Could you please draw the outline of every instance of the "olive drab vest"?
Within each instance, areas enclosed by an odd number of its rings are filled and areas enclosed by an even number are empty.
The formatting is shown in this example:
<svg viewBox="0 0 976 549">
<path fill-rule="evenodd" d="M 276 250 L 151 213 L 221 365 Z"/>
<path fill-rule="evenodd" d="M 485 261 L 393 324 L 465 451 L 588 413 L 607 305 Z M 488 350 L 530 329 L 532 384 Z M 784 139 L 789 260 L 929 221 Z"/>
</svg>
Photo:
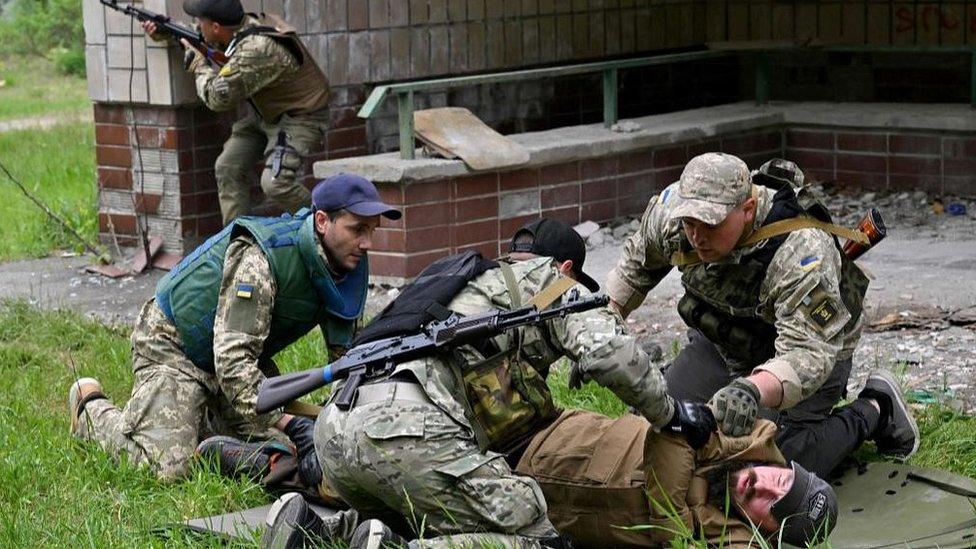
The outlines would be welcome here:
<svg viewBox="0 0 976 549">
<path fill-rule="evenodd" d="M 330 93 L 328 79 L 300 39 L 295 29 L 289 26 L 278 16 L 263 13 L 259 15 L 249 14 L 258 21 L 258 25 L 246 28 L 235 37 L 236 42 L 248 35 L 255 34 L 267 36 L 284 46 L 295 58 L 299 65 L 298 71 L 292 75 L 279 78 L 258 91 L 249 98 L 263 120 L 274 123 L 285 113 L 290 115 L 309 113 L 325 108 L 328 104 Z"/>
<path fill-rule="evenodd" d="M 545 377 L 546 371 L 541 372 L 523 356 L 522 347 L 526 330 L 537 329 L 533 327 L 523 327 L 510 332 L 512 343 L 506 349 L 491 351 L 494 345 L 485 345 L 490 350 L 480 351 L 484 359 L 473 363 L 463 360 L 458 352 L 449 361 L 463 389 L 463 399 L 480 448 L 506 454 L 516 449 L 555 419 L 561 411 L 554 404 Z M 505 279 L 513 308 L 522 307 L 519 290 L 510 266 L 501 260 L 498 265 Z M 539 304 L 543 308 L 549 304 Z"/>
<path fill-rule="evenodd" d="M 241 217 L 212 237 L 185 258 L 156 285 L 156 302 L 179 332 L 185 354 L 195 365 L 208 372 L 214 372 L 213 331 L 223 273 L 224 256 L 231 241 L 242 234 L 251 236 L 267 258 L 276 287 L 270 332 L 264 344 L 261 360 L 267 360 L 320 324 L 330 345 L 349 345 L 356 320 L 362 313 L 365 303 L 368 278 L 368 264 L 366 258 L 340 281 L 335 282 L 320 254 L 310 210 L 302 209 L 293 216 L 287 214 L 275 218 Z"/>
<path fill-rule="evenodd" d="M 769 265 L 778 249 L 788 237 L 787 233 L 770 238 L 765 245 L 744 256 L 736 263 L 703 265 L 699 264 L 683 268 L 681 281 L 686 292 L 677 305 L 679 314 L 688 326 L 699 330 L 729 356 L 749 368 L 759 365 L 775 356 L 776 327 L 761 316 L 759 293 Z M 856 324 L 862 311 L 862 303 L 868 284 L 868 279 L 856 265 L 841 252 L 842 263 L 840 289 L 842 300 L 851 316 L 844 330 Z M 808 216 L 830 224 L 830 217 L 825 207 L 817 203 L 806 209 L 801 206 L 792 188 L 783 188 L 774 194 L 772 208 L 763 222 L 763 226 L 785 219 Z M 682 234 L 682 248 L 691 248 Z M 835 236 L 834 242 L 840 252 L 840 245 Z"/>
</svg>

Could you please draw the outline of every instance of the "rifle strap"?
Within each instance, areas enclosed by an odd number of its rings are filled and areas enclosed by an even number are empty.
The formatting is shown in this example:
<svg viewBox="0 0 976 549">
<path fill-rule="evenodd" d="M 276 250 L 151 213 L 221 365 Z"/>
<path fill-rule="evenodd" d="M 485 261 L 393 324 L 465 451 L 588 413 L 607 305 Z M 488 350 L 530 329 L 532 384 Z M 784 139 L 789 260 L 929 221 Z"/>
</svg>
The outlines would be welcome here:
<svg viewBox="0 0 976 549">
<path fill-rule="evenodd" d="M 512 309 L 516 309 L 522 307 L 521 293 L 511 266 L 505 261 L 499 261 L 498 264 L 503 276 L 510 297 Z"/>
<path fill-rule="evenodd" d="M 554 282 L 546 287 L 530 300 L 529 304 L 535 306 L 536 310 L 540 311 L 546 308 L 565 293 L 577 283 L 575 280 L 568 277 L 561 276 Z"/>
<path fill-rule="evenodd" d="M 296 400 L 287 403 L 284 407 L 284 412 L 292 415 L 308 417 L 314 419 L 318 416 L 322 409 L 322 407 L 317 405 L 311 404 Z"/>
<path fill-rule="evenodd" d="M 743 248 L 771 238 L 806 228 L 816 228 L 837 236 L 863 244 L 869 244 L 868 236 L 860 231 L 850 229 L 834 224 L 807 217 L 797 217 L 774 222 L 759 228 L 737 244 L 735 248 Z M 679 267 L 692 265 L 702 262 L 696 250 L 674 252 L 671 257 L 671 264 Z"/>
</svg>

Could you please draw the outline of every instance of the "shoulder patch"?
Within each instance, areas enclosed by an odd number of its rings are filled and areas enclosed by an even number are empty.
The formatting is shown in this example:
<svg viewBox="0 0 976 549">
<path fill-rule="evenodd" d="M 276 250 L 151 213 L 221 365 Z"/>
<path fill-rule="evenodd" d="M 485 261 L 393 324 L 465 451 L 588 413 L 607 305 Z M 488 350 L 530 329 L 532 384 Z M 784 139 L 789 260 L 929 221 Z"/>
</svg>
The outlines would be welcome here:
<svg viewBox="0 0 976 549">
<path fill-rule="evenodd" d="M 229 64 L 222 67 L 219 72 L 219 76 L 227 77 L 234 74 L 239 70 L 234 66 Z"/>
<path fill-rule="evenodd" d="M 814 255 L 808 255 L 800 260 L 800 265 L 804 271 L 809 271 L 815 268 L 821 264 L 821 261 L 819 257 Z"/>
<path fill-rule="evenodd" d="M 837 310 L 833 305 L 829 299 L 823 299 L 822 301 L 811 308 L 809 314 L 811 319 L 822 328 L 825 328 L 837 314 Z"/>
<path fill-rule="evenodd" d="M 661 204 L 665 204 L 669 198 L 671 194 L 671 190 L 670 187 L 664 190 L 661 195 Z"/>
<path fill-rule="evenodd" d="M 238 284 L 236 291 L 236 297 L 242 299 L 251 299 L 254 287 L 255 286 L 248 284 Z"/>
</svg>

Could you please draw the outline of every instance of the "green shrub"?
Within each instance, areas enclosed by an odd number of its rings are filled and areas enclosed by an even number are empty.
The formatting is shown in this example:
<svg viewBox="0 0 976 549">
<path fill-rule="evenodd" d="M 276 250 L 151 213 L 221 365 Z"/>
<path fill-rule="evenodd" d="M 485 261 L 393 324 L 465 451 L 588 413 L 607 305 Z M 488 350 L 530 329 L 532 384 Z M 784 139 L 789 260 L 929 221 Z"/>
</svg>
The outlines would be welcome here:
<svg viewBox="0 0 976 549">
<path fill-rule="evenodd" d="M 85 77 L 85 54 L 83 49 L 58 47 L 50 50 L 47 56 L 54 64 L 56 70 L 63 74 Z"/>
<path fill-rule="evenodd" d="M 81 0 L 12 0 L 4 7 L 0 22 L 0 54 L 9 54 L 14 53 L 44 55 L 53 48 L 63 48 L 75 52 L 72 56 L 80 55 L 84 66 L 85 32 L 81 14 Z M 78 62 L 74 61 L 67 66 L 77 66 Z"/>
</svg>

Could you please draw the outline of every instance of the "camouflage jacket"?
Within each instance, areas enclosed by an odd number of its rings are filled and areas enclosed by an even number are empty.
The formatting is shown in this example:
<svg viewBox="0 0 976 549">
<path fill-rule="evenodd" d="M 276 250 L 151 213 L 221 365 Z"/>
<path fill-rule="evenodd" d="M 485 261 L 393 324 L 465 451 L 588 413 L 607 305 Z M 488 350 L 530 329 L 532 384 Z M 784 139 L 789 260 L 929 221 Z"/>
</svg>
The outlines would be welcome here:
<svg viewBox="0 0 976 549">
<path fill-rule="evenodd" d="M 583 375 L 610 389 L 626 403 L 635 407 L 658 429 L 673 416 L 673 401 L 666 393 L 666 387 L 661 373 L 639 347 L 635 338 L 627 334 L 622 319 L 607 307 L 548 321 L 542 326 L 521 328 L 521 357 L 545 377 L 551 365 L 564 355 L 577 363 Z M 463 404 L 456 396 L 456 383 L 450 369 L 443 361 L 443 357 L 432 356 L 398 365 L 396 372 L 410 371 L 434 403 L 457 422 L 470 428 Z M 463 314 L 473 314 L 493 308 L 512 308 L 512 301 L 500 269 L 492 269 L 472 280 L 449 304 L 450 309 Z M 512 267 L 524 303 L 560 277 L 550 257 L 515 262 Z M 462 360 L 475 362 L 483 358 L 473 348 L 466 346 L 460 349 Z M 500 350 L 515 344 L 513 334 L 498 335 L 494 340 Z"/>
<path fill-rule="evenodd" d="M 194 71 L 197 94 L 207 107 L 218 112 L 230 110 L 242 101 L 252 96 L 276 80 L 294 75 L 299 71 L 299 64 L 287 48 L 268 36 L 253 33 L 233 45 L 228 62 L 219 71 L 205 63 L 197 63 Z M 258 21 L 249 16 L 241 30 L 258 25 Z"/>
<path fill-rule="evenodd" d="M 860 336 L 861 320 L 846 329 L 845 325 L 851 317 L 840 296 L 841 256 L 830 235 L 818 229 L 801 229 L 790 234 L 774 255 L 760 288 L 760 311 L 762 318 L 777 329 L 776 356 L 754 369 L 772 372 L 782 383 L 784 393 L 780 409 L 788 409 L 813 394 L 827 378 L 837 360 L 850 358 Z M 606 282 L 606 292 L 628 314 L 643 303 L 648 291 L 659 283 L 671 270 L 670 255 L 679 249 L 681 232 L 680 221 L 670 219 L 669 213 L 679 200 L 676 182 L 650 200 L 639 229 L 624 245 L 620 259 Z M 806 298 L 815 292 L 826 295 L 838 312 L 826 326 L 815 322 Z M 756 186 L 757 209 L 754 227 L 759 227 L 771 209 L 774 190 Z M 735 262 L 765 244 L 764 240 L 753 246 L 734 250 L 724 261 Z M 698 264 L 683 269 L 708 269 L 708 265 Z M 735 369 L 735 361 L 729 360 L 730 368 Z"/>
<path fill-rule="evenodd" d="M 258 417 L 255 412 L 258 386 L 265 376 L 278 375 L 277 368 L 273 363 L 259 364 L 264 342 L 270 332 L 276 289 L 270 266 L 263 252 L 249 237 L 238 237 L 229 244 L 225 257 L 223 275 L 214 326 L 214 340 L 215 372 L 219 386 L 238 413 L 251 420 L 272 425 L 279 419 L 280 411 L 273 411 Z M 249 300 L 237 299 L 236 290 L 241 284 L 253 286 Z M 326 340 L 330 362 L 340 357 L 344 349 L 337 346 L 330 346 Z M 320 246 L 318 251 L 326 258 Z"/>
</svg>

